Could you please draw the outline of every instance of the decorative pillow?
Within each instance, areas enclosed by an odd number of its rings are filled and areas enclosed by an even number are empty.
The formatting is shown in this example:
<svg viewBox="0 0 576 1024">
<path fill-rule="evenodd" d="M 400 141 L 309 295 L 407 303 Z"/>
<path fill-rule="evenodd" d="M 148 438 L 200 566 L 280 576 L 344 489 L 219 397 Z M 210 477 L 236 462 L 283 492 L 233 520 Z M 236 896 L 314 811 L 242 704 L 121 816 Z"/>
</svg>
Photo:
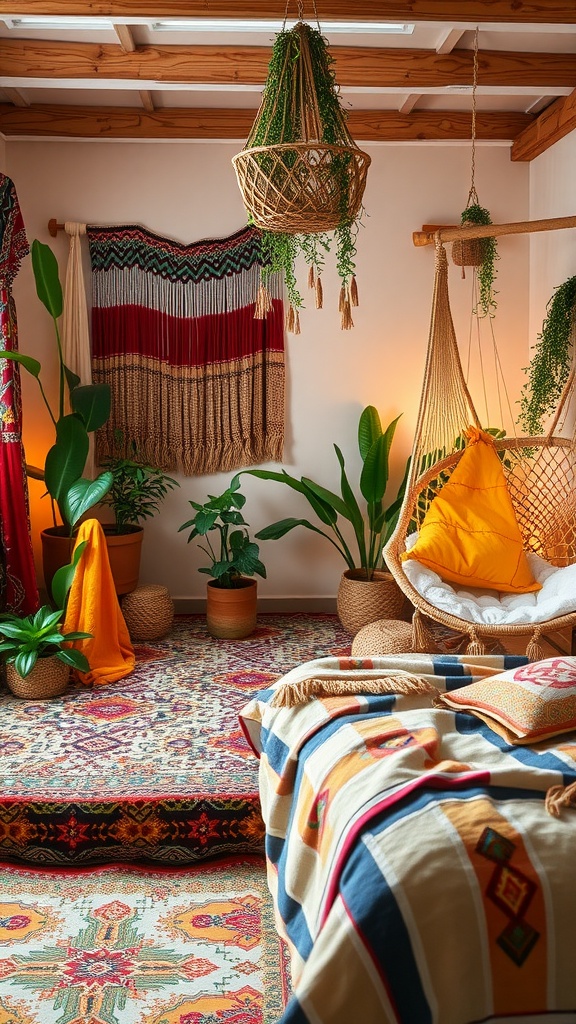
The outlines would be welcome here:
<svg viewBox="0 0 576 1024">
<path fill-rule="evenodd" d="M 477 587 L 513 593 L 523 593 L 540 590 L 542 586 L 534 578 L 529 567 L 501 463 L 490 436 L 472 426 L 465 434 L 468 445 L 452 474 L 432 502 L 420 528 L 418 540 L 402 557 L 406 559 L 415 559 L 437 573 L 444 579 L 469 587 Z"/>
<path fill-rule="evenodd" d="M 555 657 L 521 666 L 441 695 L 435 703 L 460 711 L 468 711 L 480 718 L 492 729 L 512 744 L 532 743 L 576 729 L 576 657 Z"/>
</svg>

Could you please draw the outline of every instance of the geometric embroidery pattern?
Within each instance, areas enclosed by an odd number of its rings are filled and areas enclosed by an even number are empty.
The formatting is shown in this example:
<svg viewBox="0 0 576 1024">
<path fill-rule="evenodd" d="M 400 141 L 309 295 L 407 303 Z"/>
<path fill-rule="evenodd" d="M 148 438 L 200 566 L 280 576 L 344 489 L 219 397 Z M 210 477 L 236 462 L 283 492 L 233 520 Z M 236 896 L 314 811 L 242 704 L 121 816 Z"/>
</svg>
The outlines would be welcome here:
<svg viewBox="0 0 576 1024">
<path fill-rule="evenodd" d="M 495 863 L 494 871 L 486 891 L 487 896 L 510 920 L 503 932 L 498 937 L 497 942 L 503 950 L 518 966 L 522 966 L 538 939 L 540 934 L 523 919 L 537 889 L 536 884 L 520 871 L 516 869 L 509 863 L 516 845 L 492 828 L 488 827 L 483 830 L 475 850 L 485 858 Z"/>
</svg>

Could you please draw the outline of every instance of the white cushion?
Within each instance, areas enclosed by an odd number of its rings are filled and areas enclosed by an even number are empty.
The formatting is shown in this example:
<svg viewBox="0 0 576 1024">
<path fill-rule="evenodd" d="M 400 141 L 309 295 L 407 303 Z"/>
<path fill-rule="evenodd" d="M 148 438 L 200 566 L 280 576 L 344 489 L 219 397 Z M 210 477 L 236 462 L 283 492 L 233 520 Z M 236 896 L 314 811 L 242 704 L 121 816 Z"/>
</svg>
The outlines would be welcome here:
<svg viewBox="0 0 576 1024">
<path fill-rule="evenodd" d="M 476 588 L 461 589 L 444 580 L 436 573 L 414 559 L 408 559 L 402 563 L 403 570 L 411 584 L 428 603 L 439 610 L 469 622 L 487 625 L 517 625 L 544 622 L 576 611 L 576 565 L 558 568 L 551 565 L 535 553 L 526 553 L 530 568 L 537 581 L 542 584 L 542 589 L 536 593 L 512 594 Z M 407 538 L 406 547 L 410 550 L 418 536 L 414 533 Z"/>
</svg>

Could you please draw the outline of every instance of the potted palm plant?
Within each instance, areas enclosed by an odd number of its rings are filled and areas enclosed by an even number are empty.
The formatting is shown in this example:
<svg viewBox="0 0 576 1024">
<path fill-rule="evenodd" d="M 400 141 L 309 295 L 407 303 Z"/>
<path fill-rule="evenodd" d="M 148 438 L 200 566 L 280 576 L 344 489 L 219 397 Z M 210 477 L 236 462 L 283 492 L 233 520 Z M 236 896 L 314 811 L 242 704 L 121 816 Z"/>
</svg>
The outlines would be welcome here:
<svg viewBox="0 0 576 1024">
<path fill-rule="evenodd" d="M 111 404 L 110 389 L 107 384 L 80 385 L 80 379 L 64 363 L 58 322 L 63 310 L 63 299 L 56 258 L 49 246 L 34 240 L 31 248 L 32 264 L 38 297 L 53 320 L 57 351 L 59 385 L 57 403 L 51 405 L 44 390 L 39 360 L 19 352 L 0 350 L 0 358 L 14 359 L 36 380 L 55 432 L 55 441 L 47 453 L 43 469 L 28 468 L 29 475 L 44 481 L 52 503 L 54 525 L 42 533 L 44 573 L 46 586 L 49 591 L 54 571 L 69 561 L 74 542 L 73 531 L 85 513 L 101 501 L 112 483 L 112 474 L 107 470 L 93 480 L 83 477 L 89 450 L 89 434 L 102 426 L 109 417 Z M 57 524 L 56 509 L 59 513 L 61 525 Z M 67 398 L 72 411 L 66 412 Z"/>
<path fill-rule="evenodd" d="M 72 583 L 75 570 L 86 543 L 76 545 L 72 562 L 60 568 L 54 575 L 52 590 L 57 609 L 45 604 L 32 614 L 25 616 L 9 613 L 0 614 L 0 655 L 6 665 L 6 676 L 9 689 L 18 697 L 37 700 L 60 695 L 66 690 L 71 667 L 86 673 L 90 669 L 86 656 L 80 651 L 70 646 L 71 641 L 90 638 L 92 634 L 78 631 L 62 634 L 61 621 L 65 613 L 66 598 Z"/>
<path fill-rule="evenodd" d="M 142 522 L 158 513 L 160 505 L 170 490 L 178 486 L 178 482 L 158 469 L 138 460 L 136 445 L 132 442 L 132 452 L 135 458 L 108 457 L 103 462 L 103 467 L 112 474 L 112 485 L 100 503 L 110 507 L 114 514 L 114 524 L 104 524 L 104 529 L 112 573 L 118 595 L 124 595 L 135 589 L 138 584 L 143 533 Z"/>
<path fill-rule="evenodd" d="M 219 496 L 210 495 L 208 501 L 203 504 L 193 501 L 189 502 L 195 512 L 194 516 L 180 527 L 179 532 L 190 528 L 188 543 L 201 536 L 205 541 L 197 545 L 209 558 L 209 565 L 201 567 L 199 571 L 212 577 L 207 584 L 207 627 L 212 636 L 219 638 L 239 639 L 251 634 L 256 626 L 257 602 L 257 582 L 253 576 L 266 577 L 266 570 L 259 558 L 259 547 L 249 536 L 246 522 L 242 514 L 246 499 L 240 492 L 237 476 L 227 489 Z M 215 534 L 215 544 L 211 541 L 210 534 Z"/>
<path fill-rule="evenodd" d="M 389 454 L 399 418 L 392 421 L 384 431 L 376 407 L 367 406 L 361 414 L 358 427 L 358 442 L 362 465 L 358 488 L 366 504 L 363 510 L 351 486 L 346 471 L 344 457 L 338 445 L 334 447 L 340 467 L 340 495 L 305 477 L 298 479 L 283 471 L 243 470 L 233 478 L 232 485 L 237 484 L 242 473 L 282 483 L 304 496 L 325 530 L 306 519 L 286 518 L 260 530 L 255 536 L 258 540 L 279 539 L 300 525 L 326 538 L 341 554 L 347 566 L 340 581 L 337 604 L 339 616 L 345 628 L 354 634 L 364 625 L 381 618 L 402 618 L 406 605 L 404 595 L 387 569 L 383 557 L 383 547 L 393 532 L 402 503 L 406 481 L 406 473 L 393 502 L 385 507 L 384 500 L 389 478 Z M 342 530 L 343 520 L 352 526 L 357 552 L 352 551 Z"/>
</svg>

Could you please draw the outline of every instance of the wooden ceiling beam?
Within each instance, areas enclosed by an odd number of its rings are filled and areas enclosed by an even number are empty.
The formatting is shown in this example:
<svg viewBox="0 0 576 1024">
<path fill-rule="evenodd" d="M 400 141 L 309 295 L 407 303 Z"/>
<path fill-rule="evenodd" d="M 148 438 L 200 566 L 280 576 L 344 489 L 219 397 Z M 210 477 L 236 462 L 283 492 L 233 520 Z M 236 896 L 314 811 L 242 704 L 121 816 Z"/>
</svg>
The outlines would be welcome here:
<svg viewBox="0 0 576 1024">
<path fill-rule="evenodd" d="M 566 135 L 576 129 L 576 89 L 570 96 L 561 98 L 551 104 L 515 139 L 511 151 L 511 159 L 515 161 L 530 161 L 543 153 Z"/>
<path fill-rule="evenodd" d="M 149 113 L 133 107 L 113 107 L 103 108 L 36 104 L 21 110 L 7 104 L 0 104 L 0 131 L 6 136 L 29 136 L 116 139 L 148 138 L 159 139 L 246 139 L 253 122 L 256 111 L 241 109 L 203 109 L 163 108 Z M 470 117 L 468 112 L 421 111 L 405 116 L 395 111 L 351 110 L 348 116 L 348 125 L 354 138 L 365 142 L 380 141 L 464 140 L 470 138 Z M 477 112 L 476 133 L 479 140 L 512 140 L 530 124 L 533 118 L 523 113 Z"/>
<path fill-rule="evenodd" d="M 33 40 L 3 40 L 0 52 L 0 76 L 16 78 L 140 79 L 147 80 L 212 84 L 264 84 L 271 52 L 269 47 L 197 45 L 140 46 L 130 53 L 119 45 L 75 42 L 67 43 Z M 433 50 L 335 46 L 331 48 L 337 81 L 342 86 L 395 87 L 415 91 L 420 87 L 441 87 L 471 84 L 473 77 L 473 54 L 472 50 L 456 49 L 443 55 Z M 479 55 L 478 83 L 483 86 L 573 87 L 576 82 L 576 53 L 557 53 L 481 51 Z"/>
<path fill-rule="evenodd" d="M 358 20 L 410 22 L 427 21 L 469 22 L 474 25 L 483 23 L 576 24 L 576 6 L 573 0 L 353 0 L 323 0 L 320 13 L 323 21 L 341 21 Z M 58 16 L 69 18 L 76 15 L 102 17 L 162 19 L 167 18 L 222 18 L 239 19 L 239 6 L 237 0 L 161 0 L 92 0 L 88 3 L 77 0 L 17 0 L 18 16 Z M 283 12 L 275 0 L 244 0 L 241 6 L 241 18 L 246 19 L 280 19 Z M 13 0 L 0 0 L 0 15 L 13 15 L 15 6 Z M 312 4 L 304 3 L 304 16 L 312 18 Z"/>
<path fill-rule="evenodd" d="M 130 26 L 123 24 L 115 24 L 114 29 L 122 49 L 126 52 L 134 52 L 136 49 L 136 44 Z"/>
</svg>

